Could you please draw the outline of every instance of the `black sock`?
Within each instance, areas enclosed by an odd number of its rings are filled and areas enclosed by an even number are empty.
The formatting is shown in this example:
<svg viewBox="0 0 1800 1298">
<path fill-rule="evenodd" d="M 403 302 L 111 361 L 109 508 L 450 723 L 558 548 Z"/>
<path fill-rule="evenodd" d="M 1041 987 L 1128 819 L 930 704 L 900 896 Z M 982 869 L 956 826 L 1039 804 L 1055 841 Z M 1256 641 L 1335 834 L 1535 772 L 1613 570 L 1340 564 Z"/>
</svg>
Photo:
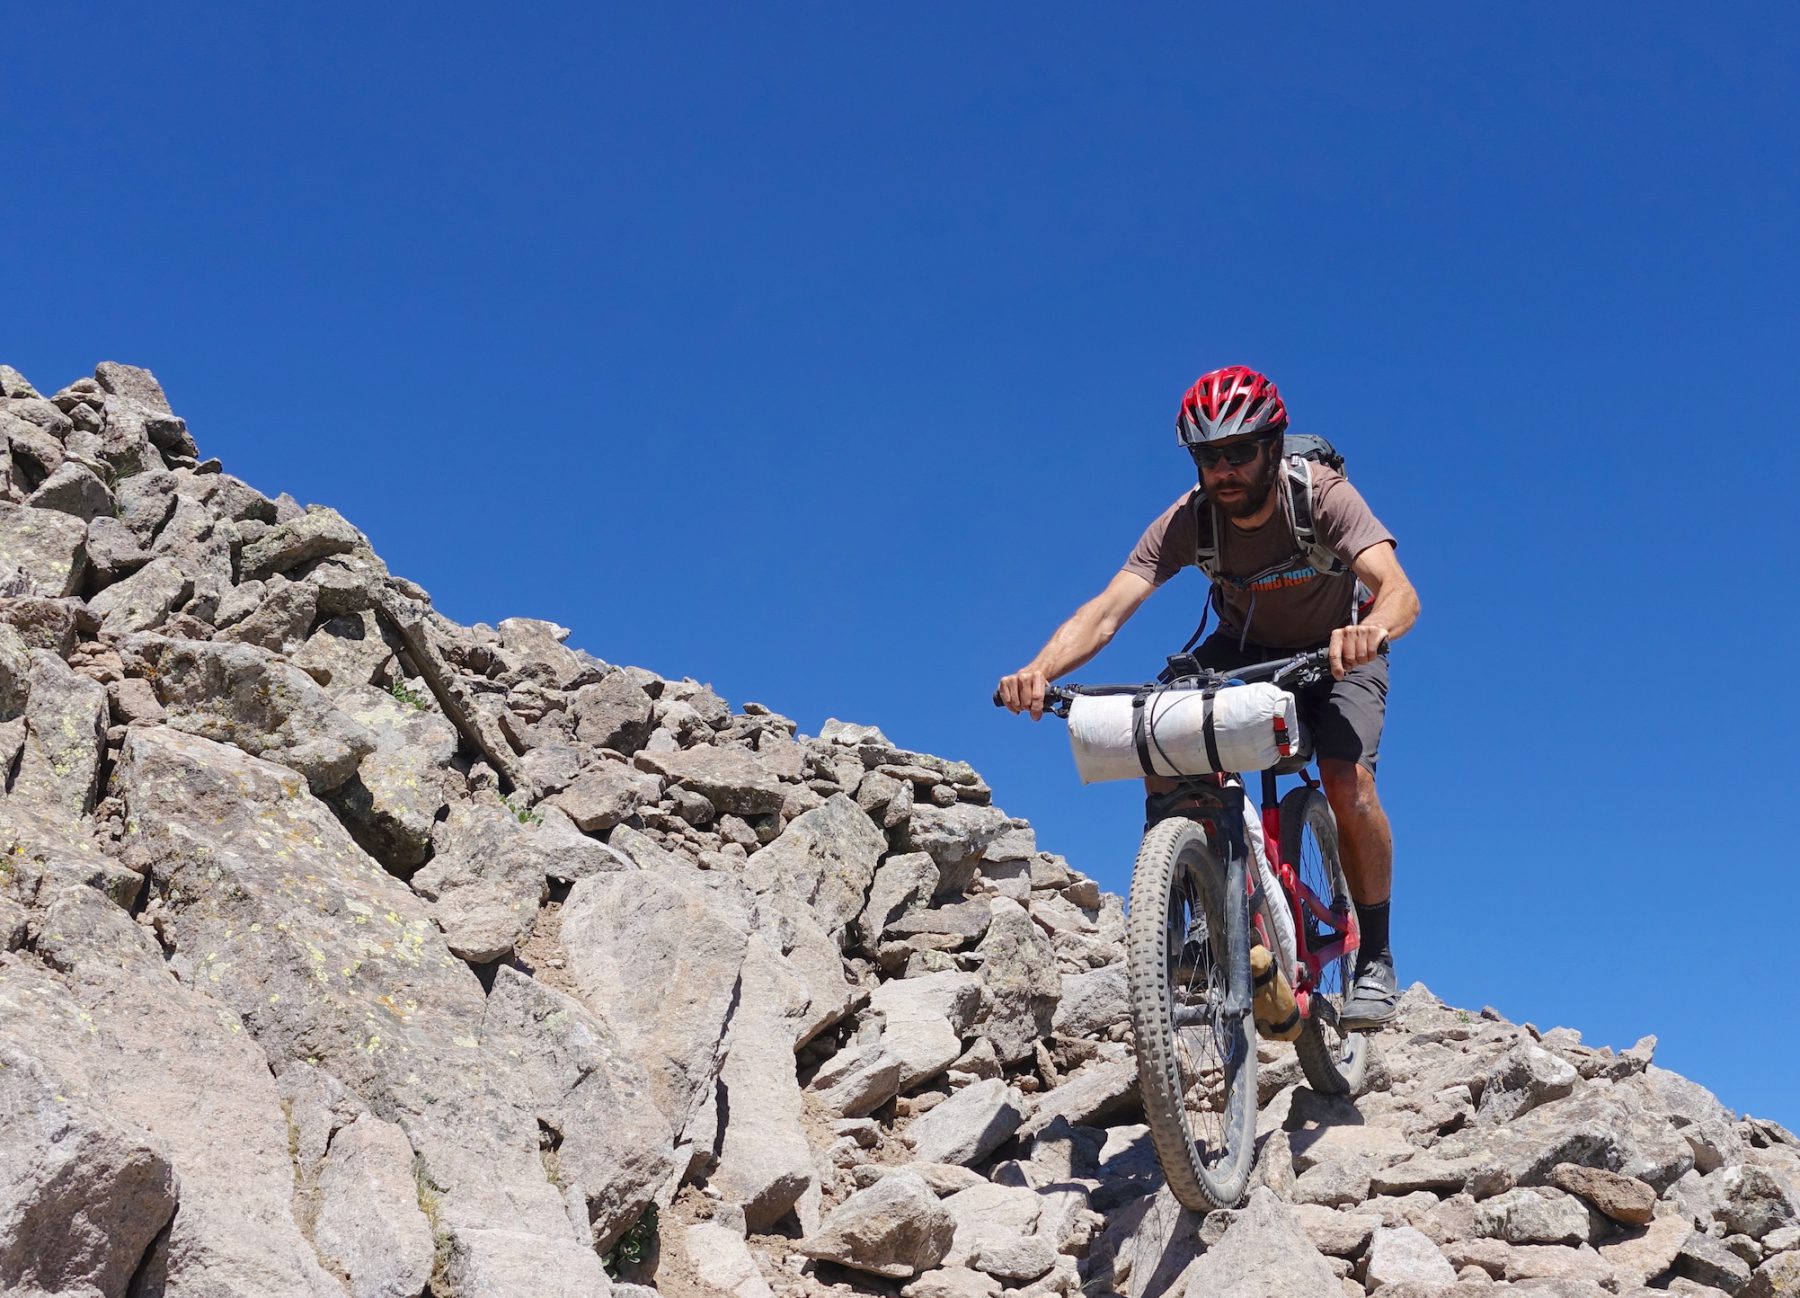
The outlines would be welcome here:
<svg viewBox="0 0 1800 1298">
<path fill-rule="evenodd" d="M 1391 961 L 1391 953 L 1389 949 L 1389 918 L 1390 900 L 1377 904 L 1355 903 L 1361 938 L 1360 957 L 1364 962 L 1379 957 Z"/>
</svg>

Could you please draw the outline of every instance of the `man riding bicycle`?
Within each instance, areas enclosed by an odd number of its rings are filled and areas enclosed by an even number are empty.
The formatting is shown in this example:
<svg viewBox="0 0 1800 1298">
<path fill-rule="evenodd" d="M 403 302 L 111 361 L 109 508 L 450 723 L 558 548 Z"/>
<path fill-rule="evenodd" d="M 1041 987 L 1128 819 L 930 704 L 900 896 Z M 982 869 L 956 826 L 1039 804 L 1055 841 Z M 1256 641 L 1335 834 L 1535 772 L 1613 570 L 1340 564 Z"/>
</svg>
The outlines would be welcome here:
<svg viewBox="0 0 1800 1298">
<path fill-rule="evenodd" d="M 1288 456 L 1288 414 L 1274 384 L 1260 373 L 1234 365 L 1203 375 L 1185 395 L 1176 422 L 1178 438 L 1194 458 L 1200 480 L 1149 525 L 1118 575 L 1062 625 L 1030 663 L 1000 680 L 1000 698 L 1012 711 L 1042 718 L 1046 685 L 1091 660 L 1153 592 L 1184 566 L 1199 565 L 1212 580 L 1208 609 L 1219 614 L 1220 627 L 1193 651 L 1200 666 L 1224 670 L 1328 646 L 1332 678 L 1297 693 L 1298 712 L 1313 737 L 1322 783 L 1339 828 L 1342 860 L 1362 934 L 1354 982 L 1338 1016 L 1343 1030 L 1368 1032 L 1393 1020 L 1398 991 L 1388 938 L 1393 839 L 1374 783 L 1390 673 L 1380 646 L 1405 634 L 1416 621 L 1420 601 L 1396 559 L 1394 539 L 1343 475 L 1319 459 Z M 1147 818 L 1168 814 L 1176 780 L 1147 778 Z"/>
</svg>

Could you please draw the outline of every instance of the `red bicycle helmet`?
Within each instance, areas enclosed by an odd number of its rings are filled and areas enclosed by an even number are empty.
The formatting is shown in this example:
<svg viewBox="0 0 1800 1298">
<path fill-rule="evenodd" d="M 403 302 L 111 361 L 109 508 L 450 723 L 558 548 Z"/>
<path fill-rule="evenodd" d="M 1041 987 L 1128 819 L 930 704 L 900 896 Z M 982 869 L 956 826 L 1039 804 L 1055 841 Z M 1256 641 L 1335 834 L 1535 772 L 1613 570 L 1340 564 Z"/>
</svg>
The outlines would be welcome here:
<svg viewBox="0 0 1800 1298">
<path fill-rule="evenodd" d="M 1185 394 L 1175 423 L 1180 442 L 1187 447 L 1246 435 L 1279 432 L 1288 425 L 1287 411 L 1274 383 L 1263 374 L 1242 366 L 1229 366 L 1204 374 Z"/>
</svg>

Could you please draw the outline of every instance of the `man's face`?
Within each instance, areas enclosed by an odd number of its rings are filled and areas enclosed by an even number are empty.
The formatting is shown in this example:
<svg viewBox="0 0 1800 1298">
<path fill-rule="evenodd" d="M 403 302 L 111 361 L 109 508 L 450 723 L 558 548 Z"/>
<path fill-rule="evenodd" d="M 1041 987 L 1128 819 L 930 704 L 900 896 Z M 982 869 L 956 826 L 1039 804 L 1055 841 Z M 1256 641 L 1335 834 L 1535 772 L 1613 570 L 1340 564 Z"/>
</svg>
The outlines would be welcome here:
<svg viewBox="0 0 1800 1298">
<path fill-rule="evenodd" d="M 1195 458 L 1208 499 L 1227 517 L 1244 518 L 1256 514 L 1266 502 L 1279 469 L 1279 457 L 1271 452 L 1272 439 L 1261 435 L 1208 444 L 1195 449 Z"/>
</svg>

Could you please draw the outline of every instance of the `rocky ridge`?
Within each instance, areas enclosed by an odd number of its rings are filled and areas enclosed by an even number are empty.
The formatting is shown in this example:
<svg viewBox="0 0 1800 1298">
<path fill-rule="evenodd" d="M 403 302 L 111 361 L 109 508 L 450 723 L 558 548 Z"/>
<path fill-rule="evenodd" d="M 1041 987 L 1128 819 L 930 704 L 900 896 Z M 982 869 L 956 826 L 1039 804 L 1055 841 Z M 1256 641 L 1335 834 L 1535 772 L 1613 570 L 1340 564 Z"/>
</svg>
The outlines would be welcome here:
<svg viewBox="0 0 1800 1298">
<path fill-rule="evenodd" d="M 1239 1211 L 1187 1214 L 1163 1189 L 1137 1103 L 1123 973 L 1123 904 L 1036 843 L 969 765 L 895 747 L 877 728 L 830 722 L 814 737 L 767 709 L 568 648 L 566 629 L 527 618 L 465 628 L 443 617 L 334 510 L 265 496 L 206 460 L 149 371 L 111 363 L 48 397 L 0 365 L 0 851 L 0 1291 L 25 1295 L 621 1296 L 899 1294 L 906 1298 L 1099 1295 L 1800 1294 L 1800 1142 L 1775 1123 L 1735 1116 L 1702 1087 L 1653 1065 L 1651 1039 L 1621 1053 L 1443 1004 L 1415 984 L 1355 1100 L 1314 1095 L 1288 1047 L 1264 1043 L 1257 1188 Z"/>
</svg>

